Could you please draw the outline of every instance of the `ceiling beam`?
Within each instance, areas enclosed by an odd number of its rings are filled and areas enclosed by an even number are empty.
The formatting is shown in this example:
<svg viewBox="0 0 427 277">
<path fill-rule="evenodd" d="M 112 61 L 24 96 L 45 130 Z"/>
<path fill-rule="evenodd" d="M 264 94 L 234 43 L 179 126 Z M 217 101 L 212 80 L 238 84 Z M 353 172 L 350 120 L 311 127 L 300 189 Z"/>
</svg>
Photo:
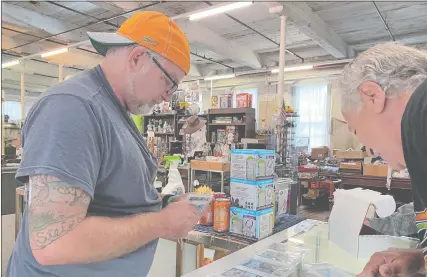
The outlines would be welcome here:
<svg viewBox="0 0 427 277">
<path fill-rule="evenodd" d="M 102 57 L 102 56 L 94 54 L 79 50 L 75 48 L 70 48 L 68 52 L 63 54 L 57 55 L 52 56 L 44 59 L 46 61 L 58 64 L 62 64 L 69 67 L 88 68 L 93 66 L 99 63 Z M 59 48 L 64 46 L 57 45 L 53 43 L 43 41 L 39 43 L 31 44 L 12 50 L 14 53 L 19 54 L 26 56 L 24 53 L 31 53 L 31 54 L 44 52 Z M 24 44 L 26 40 L 17 39 L 10 37 L 2 36 L 2 48 L 7 49 L 14 48 L 15 46 Z M 7 51 L 4 53 L 12 53 L 11 51 Z M 10 58 L 10 60 L 14 60 L 18 58 Z M 35 58 L 42 59 L 39 56 Z"/>
<path fill-rule="evenodd" d="M 396 41 L 402 43 L 409 45 L 417 45 L 421 47 L 421 48 L 425 48 L 427 44 L 427 33 L 425 32 L 419 32 L 415 33 L 395 36 Z M 383 43 L 390 42 L 390 37 L 388 36 L 373 41 L 373 40 L 368 41 L 352 45 L 349 46 L 349 48 L 354 50 L 358 52 L 366 50 L 369 48 L 373 47 L 378 44 Z"/>
<path fill-rule="evenodd" d="M 7 85 L 2 87 L 2 91 L 3 89 L 5 93 L 4 95 L 6 101 L 20 101 L 20 96 L 21 96 L 20 92 L 20 88 L 13 84 L 8 83 Z M 41 93 L 42 93 L 46 90 L 45 89 L 37 88 L 33 87 L 35 88 L 29 89 L 31 90 L 26 89 L 25 98 L 28 99 L 37 100 Z"/>
<path fill-rule="evenodd" d="M 310 6 L 304 2 L 267 2 L 268 7 L 270 8 L 270 12 L 275 14 L 287 16 L 298 29 L 305 35 L 309 37 L 330 54 L 337 58 L 344 58 L 348 57 L 348 46 L 344 40 L 334 31 L 329 27 L 321 17 L 314 13 Z"/>
<path fill-rule="evenodd" d="M 19 6 L 7 3 L 2 3 L 2 22 L 11 23 L 9 24 L 17 25 L 21 27 L 39 30 L 42 30 L 50 34 L 55 34 L 60 33 L 66 30 L 72 29 L 78 27 L 77 25 L 70 23 L 65 23 L 64 21 L 48 16 L 43 15 L 37 12 L 27 9 L 23 8 Z M 65 33 L 58 36 L 69 41 L 80 41 L 86 39 L 86 33 L 81 30 L 77 30 L 79 31 L 74 31 Z"/>
<path fill-rule="evenodd" d="M 206 11 L 229 4 L 230 3 L 220 3 L 201 9 L 177 15 L 171 17 L 183 30 L 186 34 L 189 41 L 192 42 L 197 42 L 203 45 L 207 49 L 218 54 L 235 61 L 242 65 L 248 66 L 255 69 L 259 69 L 263 67 L 256 53 L 243 45 L 230 41 L 219 35 L 197 22 L 188 20 L 189 16 L 194 13 Z M 123 16 L 129 18 L 132 14 L 132 13 Z M 115 2 L 116 6 L 119 3 Z"/>
<path fill-rule="evenodd" d="M 235 42 L 226 40 L 225 38 L 217 34 L 208 28 L 204 27 L 200 24 L 186 20 L 181 20 L 177 22 L 187 36 L 189 43 L 196 42 L 203 45 L 207 49 L 225 57 L 233 60 L 243 65 L 245 65 L 255 69 L 259 69 L 262 68 L 259 58 L 253 51 L 246 47 Z"/>
<path fill-rule="evenodd" d="M 191 63 L 190 70 L 188 74 L 188 76 L 198 77 L 202 76 L 199 66 L 197 64 Z"/>
<path fill-rule="evenodd" d="M 110 4 L 110 2 L 100 1 L 87 1 L 91 4 L 108 11 L 113 11 L 113 12 L 118 14 L 123 12 L 123 9 L 113 4 Z"/>
<path fill-rule="evenodd" d="M 41 76 L 33 74 L 25 74 L 25 85 L 39 85 L 47 87 L 49 87 L 57 83 L 58 79 L 57 78 L 53 78 Z M 2 69 L 2 81 L 18 81 L 18 85 L 20 81 L 20 72 L 10 70 L 6 69 Z"/>
</svg>

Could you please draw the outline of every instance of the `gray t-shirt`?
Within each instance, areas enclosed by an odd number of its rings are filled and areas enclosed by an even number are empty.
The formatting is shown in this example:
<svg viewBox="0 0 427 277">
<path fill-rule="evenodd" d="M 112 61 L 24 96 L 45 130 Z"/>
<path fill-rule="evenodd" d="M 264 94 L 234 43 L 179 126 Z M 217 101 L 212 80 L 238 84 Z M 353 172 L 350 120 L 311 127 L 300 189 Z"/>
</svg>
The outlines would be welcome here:
<svg viewBox="0 0 427 277">
<path fill-rule="evenodd" d="M 23 158 L 16 177 L 21 182 L 28 182 L 28 176 L 36 174 L 49 174 L 57 177 L 74 187 L 82 188 L 93 197 L 88 210 L 88 216 L 122 217 L 128 215 L 158 211 L 161 209 L 161 200 L 153 184 L 155 179 L 157 164 L 129 115 L 121 105 L 107 81 L 99 66 L 93 69 L 85 71 L 64 82 L 58 84 L 49 89 L 37 102 L 28 114 L 22 130 Z M 29 243 L 27 209 L 25 209 L 21 228 L 7 268 L 6 277 L 13 277 L 82 276 L 99 277 L 134 276 L 143 277 L 147 275 L 152 263 L 157 243 L 157 239 L 134 252 L 120 258 L 92 264 L 49 266 L 41 266 L 34 258 Z"/>
</svg>

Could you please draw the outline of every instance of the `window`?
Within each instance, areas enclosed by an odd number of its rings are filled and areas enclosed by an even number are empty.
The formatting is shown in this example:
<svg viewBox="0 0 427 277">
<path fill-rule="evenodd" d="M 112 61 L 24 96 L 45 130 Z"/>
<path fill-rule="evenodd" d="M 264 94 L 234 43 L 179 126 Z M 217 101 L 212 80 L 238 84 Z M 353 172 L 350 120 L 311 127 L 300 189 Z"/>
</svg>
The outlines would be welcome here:
<svg viewBox="0 0 427 277">
<path fill-rule="evenodd" d="M 21 121 L 21 104 L 19 101 L 7 100 L 3 103 L 3 115 L 7 115 L 9 116 L 9 120 L 10 122 L 14 122 L 16 123 Z M 36 102 L 37 98 L 27 98 L 29 99 L 25 99 L 25 115 L 27 115 L 29 111 L 35 102 Z"/>
<path fill-rule="evenodd" d="M 3 114 L 9 116 L 9 121 L 14 121 L 12 122 L 19 121 L 21 118 L 21 104 L 20 102 L 10 101 L 5 101 L 3 104 Z"/>
<path fill-rule="evenodd" d="M 330 142 L 329 130 L 330 106 L 329 86 L 328 83 L 315 83 L 311 84 L 302 84 L 294 87 L 294 98 L 295 108 L 300 117 L 296 130 L 296 137 L 309 137 L 309 148 L 324 146 L 329 146 Z"/>
</svg>

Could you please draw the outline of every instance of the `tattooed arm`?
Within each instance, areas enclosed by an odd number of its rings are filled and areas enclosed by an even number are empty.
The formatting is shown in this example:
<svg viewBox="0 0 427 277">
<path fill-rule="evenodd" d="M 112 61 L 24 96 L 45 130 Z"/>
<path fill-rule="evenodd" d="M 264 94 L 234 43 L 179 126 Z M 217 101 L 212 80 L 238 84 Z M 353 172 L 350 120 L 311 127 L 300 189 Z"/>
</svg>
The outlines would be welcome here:
<svg viewBox="0 0 427 277">
<path fill-rule="evenodd" d="M 87 209 L 90 202 L 90 196 L 81 189 L 72 187 L 55 177 L 47 175 L 32 175 L 30 179 L 30 194 L 28 215 L 30 244 L 35 259 L 42 265 L 51 265 L 85 263 L 97 262 L 119 257 L 132 252 L 158 237 L 164 237 L 183 236 L 189 231 L 193 222 L 189 224 L 186 216 L 196 223 L 198 218 L 194 216 L 192 208 L 187 207 L 182 204 L 177 206 L 165 209 L 160 212 L 142 214 L 120 218 L 86 217 Z M 177 218 L 178 214 L 182 217 L 180 221 L 175 223 L 169 223 L 173 217 Z"/>
</svg>

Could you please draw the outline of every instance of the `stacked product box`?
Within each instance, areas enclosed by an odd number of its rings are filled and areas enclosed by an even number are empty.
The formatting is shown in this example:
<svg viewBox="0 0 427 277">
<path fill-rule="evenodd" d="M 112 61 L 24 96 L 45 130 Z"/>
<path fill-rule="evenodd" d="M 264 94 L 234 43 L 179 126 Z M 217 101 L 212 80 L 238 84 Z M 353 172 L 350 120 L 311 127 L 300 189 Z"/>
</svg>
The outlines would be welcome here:
<svg viewBox="0 0 427 277">
<path fill-rule="evenodd" d="M 230 221 L 230 232 L 238 235 L 244 237 L 257 240 L 262 239 L 272 234 L 274 225 L 274 204 L 275 200 L 274 181 L 275 154 L 273 150 L 238 149 L 240 150 L 232 150 L 231 157 L 231 169 L 230 192 L 231 198 Z"/>
<path fill-rule="evenodd" d="M 232 150 L 231 157 L 231 178 L 243 180 L 249 180 L 254 181 L 264 179 L 273 179 L 275 167 L 275 154 L 273 150 L 240 149 L 235 149 L 237 150 Z"/>
</svg>

